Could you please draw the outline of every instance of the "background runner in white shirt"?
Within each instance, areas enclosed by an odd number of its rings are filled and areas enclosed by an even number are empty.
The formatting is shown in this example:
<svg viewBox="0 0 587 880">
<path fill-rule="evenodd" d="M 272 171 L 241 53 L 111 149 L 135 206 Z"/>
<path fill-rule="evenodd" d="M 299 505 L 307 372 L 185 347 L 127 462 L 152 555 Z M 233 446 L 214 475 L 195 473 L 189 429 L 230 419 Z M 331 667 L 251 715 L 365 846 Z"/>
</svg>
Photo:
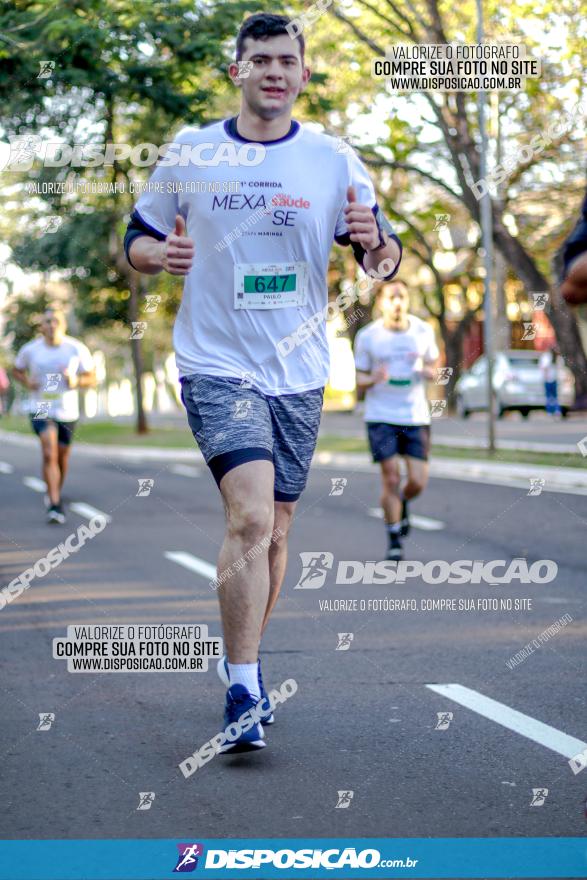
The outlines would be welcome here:
<svg viewBox="0 0 587 880">
<path fill-rule="evenodd" d="M 42 449 L 42 468 L 49 499 L 47 522 L 60 524 L 66 521 L 61 500 L 61 492 L 68 468 L 71 441 L 79 414 L 78 388 L 92 386 L 95 382 L 93 358 L 87 347 L 77 339 L 66 335 L 66 320 L 60 309 L 48 309 L 44 314 L 41 326 L 42 335 L 23 346 L 16 356 L 13 376 L 30 391 L 26 405 L 34 432 L 39 436 Z"/>
<path fill-rule="evenodd" d="M 430 439 L 430 418 L 425 381 L 434 375 L 433 367 L 439 355 L 432 327 L 417 317 L 409 314 L 409 295 L 405 283 L 398 280 L 379 289 L 375 304 L 382 316 L 358 332 L 355 341 L 355 359 L 358 389 L 365 389 L 365 419 L 373 461 L 380 463 L 382 479 L 382 502 L 389 542 L 388 559 L 402 559 L 401 538 L 409 533 L 407 502 L 421 493 L 428 480 L 428 455 Z M 409 478 L 401 489 L 398 456 L 404 456 Z"/>
</svg>

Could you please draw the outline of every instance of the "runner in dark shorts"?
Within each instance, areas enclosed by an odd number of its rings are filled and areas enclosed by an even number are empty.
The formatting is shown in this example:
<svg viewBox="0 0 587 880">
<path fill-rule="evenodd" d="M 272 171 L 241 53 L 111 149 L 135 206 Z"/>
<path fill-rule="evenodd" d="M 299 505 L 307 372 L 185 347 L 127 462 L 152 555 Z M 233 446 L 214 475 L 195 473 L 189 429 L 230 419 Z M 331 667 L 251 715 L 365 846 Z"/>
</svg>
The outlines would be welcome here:
<svg viewBox="0 0 587 880">
<path fill-rule="evenodd" d="M 432 328 L 425 322 L 409 313 L 409 296 L 405 282 L 397 281 L 379 288 L 375 304 L 382 316 L 358 332 L 355 342 L 355 356 L 358 389 L 365 389 L 365 418 L 370 448 L 374 462 L 380 463 L 382 480 L 381 504 L 383 509 L 388 537 L 387 559 L 398 560 L 403 558 L 402 538 L 408 534 L 410 527 L 408 502 L 422 492 L 428 481 L 428 459 L 430 444 L 430 415 L 425 388 L 425 380 L 433 377 L 433 367 L 439 355 Z M 408 475 L 407 482 L 401 487 L 399 457 L 404 459 Z"/>
<path fill-rule="evenodd" d="M 415 458 L 424 461 L 428 461 L 430 442 L 430 425 L 397 425 L 380 422 L 367 422 L 369 444 L 374 462 L 380 462 L 397 455 Z"/>
<path fill-rule="evenodd" d="M 45 419 L 35 418 L 31 414 L 30 419 L 32 429 L 38 437 L 52 425 L 57 429 L 57 441 L 59 446 L 69 446 L 72 442 L 76 426 L 78 421 L 65 422 L 54 419 Z"/>
<path fill-rule="evenodd" d="M 13 376 L 29 390 L 28 406 L 32 429 L 41 441 L 43 477 L 47 486 L 47 522 L 51 524 L 65 524 L 65 511 L 60 497 L 68 468 L 72 439 L 79 415 L 78 388 L 89 387 L 95 384 L 93 359 L 87 347 L 77 339 L 66 335 L 66 321 L 63 312 L 57 308 L 45 310 L 41 326 L 42 335 L 23 346 L 17 354 Z"/>
<path fill-rule="evenodd" d="M 319 428 L 324 389 L 320 388 L 297 394 L 269 396 L 253 388 L 244 388 L 241 380 L 194 374 L 181 379 L 181 396 L 187 411 L 190 428 L 218 485 L 229 470 L 251 461 L 264 460 L 274 463 L 274 497 L 275 501 L 296 502 L 305 488 Z"/>
<path fill-rule="evenodd" d="M 221 659 L 217 670 L 227 689 L 225 709 L 225 730 L 246 712 L 267 706 L 259 656 L 260 639 L 278 597 L 286 567 L 288 534 L 298 497 L 305 487 L 317 435 L 323 391 L 329 372 L 329 352 L 325 328 L 328 299 L 327 270 L 333 241 L 352 246 L 357 262 L 380 278 L 392 278 L 401 258 L 401 244 L 377 204 L 371 178 L 356 152 L 334 137 L 314 131 L 292 118 L 292 106 L 309 79 L 302 34 L 291 36 L 289 18 L 260 13 L 246 19 L 237 35 L 235 60 L 229 67 L 229 76 L 242 95 L 239 115 L 199 129 L 191 126 L 180 131 L 167 150 L 172 161 L 160 162 L 132 214 L 125 241 L 128 260 L 140 273 L 155 274 L 160 271 L 186 276 L 182 301 L 174 327 L 174 346 L 189 423 L 222 494 L 228 524 L 217 567 L 218 594 L 227 656 Z M 222 751 L 240 751 L 265 747 L 263 725 L 274 720 L 267 712 L 262 721 L 226 744 Z M 217 188 L 199 185 L 213 178 Z"/>
</svg>

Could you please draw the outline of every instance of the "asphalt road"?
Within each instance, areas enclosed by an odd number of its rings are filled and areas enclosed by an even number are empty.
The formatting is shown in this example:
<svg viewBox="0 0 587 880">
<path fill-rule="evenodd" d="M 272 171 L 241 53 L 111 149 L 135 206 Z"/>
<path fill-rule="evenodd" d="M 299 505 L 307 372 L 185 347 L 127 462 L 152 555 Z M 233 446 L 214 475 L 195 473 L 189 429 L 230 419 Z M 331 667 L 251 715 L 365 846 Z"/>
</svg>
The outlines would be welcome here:
<svg viewBox="0 0 587 880">
<path fill-rule="evenodd" d="M 66 496 L 110 515 L 111 522 L 101 533 L 0 611 L 3 805 L 0 834 L 3 838 L 384 837 L 584 836 L 586 829 L 587 770 L 573 775 L 564 752 L 577 739 L 587 749 L 585 570 L 587 498 L 552 492 L 529 498 L 525 490 L 436 479 L 412 509 L 422 518 L 405 544 L 411 560 L 554 559 L 558 577 L 550 584 L 471 585 L 377 584 L 335 585 L 335 572 L 339 560 L 380 560 L 386 546 L 381 519 L 377 518 L 378 474 L 314 468 L 291 534 L 289 563 L 282 596 L 263 646 L 264 677 L 271 688 L 294 678 L 299 690 L 277 712 L 277 722 L 267 733 L 269 748 L 252 755 L 215 758 L 186 780 L 177 765 L 221 729 L 223 691 L 212 665 L 207 673 L 69 674 L 64 661 L 52 659 L 52 640 L 72 624 L 177 623 L 208 624 L 211 635 L 220 635 L 217 600 L 207 578 L 165 555 L 182 551 L 199 564 L 214 564 L 223 533 L 223 510 L 213 482 L 206 470 L 153 462 L 131 464 L 104 456 L 75 458 L 75 448 Z M 36 451 L 7 443 L 0 453 L 0 490 L 3 512 L 0 533 L 0 584 L 6 584 L 89 518 L 70 510 L 65 527 L 46 526 L 41 494 L 22 480 L 39 475 Z M 431 599 L 530 598 L 529 611 L 326 611 L 322 601 L 340 599 Z M 333 563 L 320 589 L 294 589 L 301 575 L 300 552 L 332 553 Z M 566 613 L 573 620 L 512 670 L 505 663 Z M 467 707 L 427 686 L 457 684 L 477 708 Z M 140 792 L 156 793 L 150 809 L 137 810 Z M 139 479 L 154 479 L 150 495 L 136 497 Z M 40 712 L 56 715 L 49 730 L 37 730 Z M 338 791 L 353 791 L 350 807 L 337 807 Z M 342 494 L 330 495 L 333 477 L 348 480 Z M 354 634 L 349 650 L 336 650 L 342 632 Z M 543 805 L 532 805 L 533 789 L 548 789 Z M 452 714 L 448 728 L 436 730 L 439 712 Z M 491 699 L 487 717 L 479 712 L 480 695 Z M 547 727 L 508 714 L 506 706 Z"/>
</svg>

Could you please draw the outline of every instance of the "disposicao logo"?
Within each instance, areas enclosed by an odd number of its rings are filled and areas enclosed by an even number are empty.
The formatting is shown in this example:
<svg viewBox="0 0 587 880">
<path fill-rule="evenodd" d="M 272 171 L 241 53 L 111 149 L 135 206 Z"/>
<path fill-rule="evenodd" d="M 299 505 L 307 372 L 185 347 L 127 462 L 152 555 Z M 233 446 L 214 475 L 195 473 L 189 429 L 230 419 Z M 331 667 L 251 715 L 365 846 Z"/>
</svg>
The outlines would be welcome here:
<svg viewBox="0 0 587 880">
<path fill-rule="evenodd" d="M 175 873 L 185 873 L 194 871 L 198 864 L 198 860 L 203 854 L 204 849 L 202 844 L 198 843 L 181 843 L 176 845 L 179 851 L 177 863 L 173 871 Z"/>
</svg>

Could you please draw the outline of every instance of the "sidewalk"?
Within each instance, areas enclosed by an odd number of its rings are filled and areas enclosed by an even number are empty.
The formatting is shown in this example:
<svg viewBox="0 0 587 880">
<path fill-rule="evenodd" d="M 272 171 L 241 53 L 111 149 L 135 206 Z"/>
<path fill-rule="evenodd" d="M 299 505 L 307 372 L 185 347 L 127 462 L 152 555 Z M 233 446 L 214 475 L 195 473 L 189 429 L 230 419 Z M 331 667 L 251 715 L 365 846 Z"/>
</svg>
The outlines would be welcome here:
<svg viewBox="0 0 587 880">
<path fill-rule="evenodd" d="M 526 421 L 514 413 L 496 422 L 496 436 L 498 448 L 512 451 L 575 454 L 579 453 L 578 442 L 587 436 L 587 418 L 582 414 L 572 414 L 567 420 L 553 421 L 543 413 L 532 413 Z M 438 446 L 483 449 L 488 448 L 487 433 L 487 423 L 485 414 L 478 414 L 466 420 L 451 415 L 431 420 L 433 444 Z M 330 435 L 340 437 L 365 437 L 362 407 L 360 403 L 353 412 L 323 412 L 320 431 L 321 436 Z"/>
</svg>

